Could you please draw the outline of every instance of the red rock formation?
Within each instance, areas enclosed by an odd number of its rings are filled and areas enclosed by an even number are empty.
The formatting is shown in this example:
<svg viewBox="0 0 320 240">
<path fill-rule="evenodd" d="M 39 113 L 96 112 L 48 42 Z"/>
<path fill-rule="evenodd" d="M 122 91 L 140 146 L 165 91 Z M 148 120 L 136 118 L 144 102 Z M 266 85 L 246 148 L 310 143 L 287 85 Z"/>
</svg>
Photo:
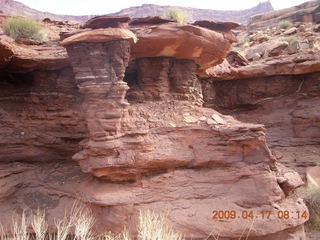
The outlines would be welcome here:
<svg viewBox="0 0 320 240">
<path fill-rule="evenodd" d="M 53 218 L 63 216 L 65 208 L 69 208 L 73 200 L 77 199 L 91 206 L 97 220 L 97 231 L 122 231 L 125 225 L 135 234 L 139 212 L 150 209 L 157 213 L 166 210 L 168 219 L 174 228 L 190 238 L 204 238 L 211 234 L 219 234 L 220 238 L 236 240 L 245 232 L 250 240 L 290 239 L 294 237 L 304 239 L 303 223 L 308 219 L 292 217 L 285 221 L 277 216 L 277 211 L 284 210 L 292 212 L 307 210 L 303 202 L 292 193 L 295 188 L 303 184 L 298 174 L 277 163 L 275 157 L 266 145 L 266 131 L 262 125 L 241 122 L 210 109 L 196 105 L 201 99 L 198 80 L 195 75 L 197 63 L 207 64 L 203 55 L 195 55 L 195 49 L 210 49 L 210 64 L 220 62 L 231 44 L 222 34 L 198 27 L 169 24 L 157 27 L 158 35 L 171 37 L 174 29 L 178 29 L 182 36 L 191 35 L 192 51 L 186 51 L 186 58 L 181 48 L 172 54 L 172 42 L 168 40 L 168 47 L 159 46 L 172 55 L 161 54 L 159 58 L 150 54 L 143 58 L 136 58 L 139 73 L 137 82 L 143 90 L 132 89 L 143 96 L 141 102 L 133 101 L 129 104 L 125 98 L 128 87 L 123 80 L 130 56 L 131 45 L 135 38 L 129 30 L 99 29 L 71 36 L 62 42 L 66 47 L 72 64 L 74 75 L 68 69 L 49 71 L 36 71 L 21 75 L 6 71 L 0 81 L 4 90 L 1 95 L 0 126 L 1 155 L 0 176 L 1 221 L 8 222 L 14 212 L 25 208 L 34 210 L 40 207 L 47 209 L 49 223 L 53 225 Z M 259 218 L 212 219 L 214 210 L 235 210 L 239 216 L 252 210 Z M 273 211 L 270 219 L 262 218 L 261 211 Z M 71 154 L 79 163 L 82 171 L 70 162 Z M 161 75 L 158 80 L 153 72 L 155 68 Z M 193 30 L 201 34 L 200 40 L 195 37 Z M 155 102 L 154 96 L 164 96 Z M 153 96 L 147 99 L 148 90 Z M 103 33 L 97 37 L 93 33 Z M 80 94 L 76 91 L 77 84 Z M 159 29 L 165 29 L 162 34 Z M 151 65 L 150 69 L 142 71 Z"/>
<path fill-rule="evenodd" d="M 320 153 L 317 139 L 320 137 L 318 123 L 320 118 L 319 111 L 319 79 L 320 62 L 317 52 L 295 54 L 290 56 L 281 56 L 267 59 L 252 63 L 246 66 L 233 67 L 226 61 L 222 64 L 208 70 L 212 78 L 208 79 L 202 81 L 205 104 L 219 109 L 225 113 L 232 115 L 243 121 L 264 124 L 268 130 L 267 140 L 269 145 L 273 151 L 279 162 L 283 163 L 287 166 L 295 169 L 304 176 L 306 168 L 317 165 Z"/>
<path fill-rule="evenodd" d="M 61 47 L 56 46 L 52 47 L 36 46 L 18 45 L 14 40 L 7 36 L 3 35 L 0 38 L 0 68 L 6 68 L 10 71 L 19 72 L 23 72 L 35 70 L 54 70 L 63 68 L 70 65 L 65 49 Z"/>
<path fill-rule="evenodd" d="M 217 66 L 207 69 L 206 72 L 207 76 L 215 80 L 224 80 L 239 79 L 261 77 L 275 76 L 288 75 L 298 75 L 315 72 L 319 71 L 320 67 L 320 58 L 318 53 L 311 51 L 307 53 L 299 53 L 291 55 L 286 55 L 274 57 L 270 57 L 263 60 L 257 61 L 251 64 L 245 66 L 235 67 L 231 66 L 229 62 L 226 60 L 221 64 Z"/>
<path fill-rule="evenodd" d="M 32 162 L 52 162 L 65 161 L 71 158 L 74 153 L 80 150 L 79 142 L 87 137 L 87 131 L 82 111 L 80 111 L 81 98 L 74 82 L 74 76 L 71 68 L 67 68 L 57 71 L 35 71 L 28 73 L 19 74 L 2 72 L 0 75 L 0 83 L 1 87 L 0 96 L 1 101 L 0 108 L 0 162 Z"/>
<path fill-rule="evenodd" d="M 173 57 L 179 59 L 189 59 L 194 61 L 199 67 L 198 71 L 202 71 L 210 67 L 221 63 L 223 58 L 226 56 L 230 48 L 232 42 L 237 41 L 230 32 L 218 32 L 196 26 L 188 25 L 178 25 L 173 23 L 171 24 L 166 24 L 150 26 L 146 26 L 145 28 L 133 29 L 139 40 L 133 47 L 132 51 L 132 55 L 137 58 L 146 57 Z"/>
<path fill-rule="evenodd" d="M 135 62 L 137 71 L 136 82 L 131 88 L 127 96 L 128 99 L 132 101 L 139 101 L 152 100 L 154 101 L 170 99 L 186 100 L 197 103 L 200 107 L 203 103 L 201 86 L 196 74 L 197 66 L 192 60 L 184 59 L 178 59 L 166 57 L 159 57 L 155 58 L 138 58 Z"/>
<path fill-rule="evenodd" d="M 128 16 L 109 16 L 105 15 L 107 16 L 99 16 L 91 19 L 84 24 L 83 28 L 89 28 L 93 29 L 106 28 L 110 27 L 113 28 L 121 28 L 128 27 L 128 23 L 130 19 Z"/>
<path fill-rule="evenodd" d="M 260 14 L 253 17 L 249 23 L 249 28 L 256 28 L 267 27 L 285 20 L 295 22 L 311 22 L 318 23 L 320 22 L 319 15 L 320 10 L 318 1 L 309 1 L 294 7 L 279 10 L 275 11 L 271 11 L 268 13 Z"/>
</svg>

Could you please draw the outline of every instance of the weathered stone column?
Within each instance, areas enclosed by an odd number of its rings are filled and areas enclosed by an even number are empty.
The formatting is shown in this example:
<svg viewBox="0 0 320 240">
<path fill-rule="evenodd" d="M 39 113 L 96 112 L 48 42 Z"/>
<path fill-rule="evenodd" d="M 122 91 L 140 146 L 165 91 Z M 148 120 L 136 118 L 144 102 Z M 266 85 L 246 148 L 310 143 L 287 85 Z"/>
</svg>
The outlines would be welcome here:
<svg viewBox="0 0 320 240">
<path fill-rule="evenodd" d="M 115 140 L 121 133 L 121 119 L 126 108 L 130 104 L 124 99 L 128 88 L 127 84 L 123 81 L 124 75 L 130 56 L 131 43 L 135 41 L 135 37 L 133 33 L 126 29 L 112 28 L 106 29 L 98 29 L 78 34 L 65 39 L 62 43 L 66 48 L 72 64 L 78 86 L 80 92 L 84 94 L 84 100 L 82 105 L 85 115 L 90 136 L 88 141 L 83 144 L 83 150 L 73 156 L 74 160 L 78 161 L 84 172 L 90 172 L 89 165 L 90 160 L 96 163 L 108 161 L 108 158 L 112 158 L 117 152 L 115 146 Z"/>
</svg>

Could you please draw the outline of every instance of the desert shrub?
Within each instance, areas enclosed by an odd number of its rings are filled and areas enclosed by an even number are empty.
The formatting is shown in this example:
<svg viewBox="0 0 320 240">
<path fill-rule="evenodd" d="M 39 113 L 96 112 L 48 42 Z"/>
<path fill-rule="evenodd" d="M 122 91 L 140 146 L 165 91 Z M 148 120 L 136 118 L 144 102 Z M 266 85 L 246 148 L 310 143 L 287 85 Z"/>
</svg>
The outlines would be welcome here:
<svg viewBox="0 0 320 240">
<path fill-rule="evenodd" d="M 23 38 L 33 39 L 37 40 L 41 40 L 41 32 L 40 34 L 41 29 L 41 25 L 36 21 L 32 19 L 21 17 L 9 17 L 4 23 L 3 25 L 4 33 L 14 39 Z"/>
<path fill-rule="evenodd" d="M 304 188 L 300 188 L 298 192 L 299 196 L 303 198 L 305 202 L 308 207 L 310 216 L 309 220 L 306 225 L 310 230 L 319 231 L 320 229 L 320 188 L 316 187 L 306 187 Z"/>
<path fill-rule="evenodd" d="M 286 41 L 289 45 L 294 43 L 299 41 L 298 40 L 295 36 L 290 36 L 285 38 L 284 37 L 284 41 Z"/>
<path fill-rule="evenodd" d="M 292 22 L 291 22 L 287 20 L 283 21 L 280 21 L 278 24 L 278 28 L 282 29 L 286 29 L 292 26 L 293 25 Z"/>
<path fill-rule="evenodd" d="M 186 23 L 187 17 L 187 16 L 186 12 L 178 8 L 171 8 L 167 9 L 166 13 L 166 17 L 171 20 L 179 23 L 182 24 Z"/>
<path fill-rule="evenodd" d="M 313 44 L 313 49 L 318 50 L 320 50 L 320 41 L 315 41 Z"/>
</svg>

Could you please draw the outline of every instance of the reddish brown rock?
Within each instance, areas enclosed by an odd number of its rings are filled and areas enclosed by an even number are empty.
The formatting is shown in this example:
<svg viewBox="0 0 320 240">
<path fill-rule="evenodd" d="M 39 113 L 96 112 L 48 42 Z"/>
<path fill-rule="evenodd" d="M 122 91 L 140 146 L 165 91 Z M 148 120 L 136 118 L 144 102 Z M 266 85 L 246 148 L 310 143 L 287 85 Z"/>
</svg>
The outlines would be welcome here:
<svg viewBox="0 0 320 240">
<path fill-rule="evenodd" d="M 112 16 L 107 15 L 103 16 L 98 16 L 93 18 L 89 20 L 84 24 L 83 28 L 89 28 L 93 29 L 106 28 L 127 28 L 128 26 L 128 22 L 130 21 L 130 17 L 128 16 Z"/>
<path fill-rule="evenodd" d="M 114 40 L 125 39 L 132 41 L 130 42 L 135 42 L 138 40 L 135 36 L 130 30 L 118 28 L 108 28 L 106 29 L 97 29 L 89 31 L 80 32 L 73 35 L 69 37 L 64 39 L 60 44 L 63 46 L 65 46 L 78 42 L 106 42 Z"/>
<path fill-rule="evenodd" d="M 167 57 L 155 57 L 153 58 L 139 58 L 135 60 L 135 67 L 137 70 L 136 79 L 129 79 L 128 76 L 126 80 L 130 82 L 134 81 L 135 82 L 130 84 L 130 91 L 126 97 L 132 101 L 140 101 L 150 100 L 154 101 L 170 99 L 183 100 L 188 100 L 192 103 L 196 103 L 201 106 L 203 102 L 202 97 L 202 92 L 200 82 L 196 76 L 197 66 L 192 60 L 171 58 Z"/>
<path fill-rule="evenodd" d="M 43 97 L 38 102 L 33 93 L 33 98 L 21 97 L 21 91 L 26 91 L 25 86 L 7 88 L 6 94 L 19 96 L 14 102 L 6 96 L 1 97 L 7 100 L 1 116 L 4 121 L 0 121 L 1 129 L 6 129 L 1 138 L 10 148 L 0 145 L 1 154 L 10 149 L 12 153 L 3 158 L 11 161 L 0 163 L 0 183 L 4 186 L 0 190 L 2 222 L 9 223 L 16 208 L 36 211 L 39 207 L 47 209 L 48 221 L 53 226 L 53 219 L 63 216 L 71 207 L 74 199 L 78 199 L 90 206 L 97 221 L 97 230 L 103 232 L 109 230 L 120 233 L 126 225 L 133 234 L 136 230 L 138 213 L 148 209 L 160 214 L 166 208 L 168 219 L 174 228 L 184 233 L 186 237 L 202 238 L 219 229 L 220 236 L 231 239 L 238 239 L 242 232 L 251 227 L 251 239 L 258 240 L 264 233 L 264 239 L 272 240 L 276 238 L 289 239 L 293 235 L 303 237 L 301 225 L 305 219 L 291 218 L 287 221 L 281 220 L 274 215 L 280 209 L 294 211 L 306 211 L 305 206 L 292 196 L 287 196 L 278 180 L 282 178 L 289 182 L 292 190 L 296 182 L 301 183 L 301 179 L 295 175 L 287 176 L 285 171 L 280 171 L 280 166 L 274 164 L 274 160 L 265 143 L 265 129 L 260 125 L 243 123 L 222 115 L 213 110 L 194 106 L 187 101 L 168 101 L 131 104 L 122 119 L 122 131 L 126 132 L 116 140 L 107 141 L 112 144 L 119 142 L 119 156 L 114 155 L 114 162 L 88 158 L 82 168 L 87 167 L 93 174 L 107 176 L 115 180 L 121 180 L 140 175 L 137 182 L 111 182 L 92 177 L 82 173 L 70 160 L 70 154 L 78 151 L 77 143 L 86 136 L 85 120 L 80 109 L 81 97 L 76 94 L 76 85 L 71 81 L 66 85 L 55 85 L 52 77 L 38 72 L 39 78 L 49 82 L 37 82 L 38 88 L 29 89 L 41 93 Z M 239 214 L 251 210 L 258 214 L 263 210 L 271 210 L 273 214 L 269 220 L 257 219 L 253 225 L 251 219 L 243 219 L 227 222 L 212 219 L 212 210 L 233 209 Z M 50 99 L 56 99 L 57 94 L 49 97 L 53 92 L 63 90 L 67 91 L 60 96 L 66 98 L 59 105 Z M 210 119 L 213 115 L 222 118 L 225 124 L 214 123 L 209 125 L 203 118 Z M 43 150 L 44 155 L 26 155 L 37 149 Z M 108 156 L 109 152 L 103 152 L 97 141 L 96 152 Z M 56 84 L 65 84 L 69 78 L 58 79 Z M 125 162 L 135 154 L 140 157 L 135 161 Z M 101 114 L 104 107 L 100 105 L 94 115 Z M 10 136 L 12 129 L 22 129 L 14 135 Z M 67 95 L 73 96 L 75 101 L 68 100 Z M 151 175 L 140 174 L 145 171 L 151 171 Z M 24 142 L 25 148 L 18 149 Z M 41 164 L 35 160 L 44 160 Z M 22 103 L 21 108 L 16 107 Z M 29 162 L 25 162 L 28 156 Z"/>
<path fill-rule="evenodd" d="M 208 76 L 215 80 L 224 80 L 239 79 L 248 78 L 263 77 L 279 75 L 297 75 L 307 73 L 311 73 L 316 72 L 320 70 L 320 58 L 318 52 L 310 52 L 306 53 L 301 53 L 295 54 L 288 56 L 281 56 L 269 58 L 256 62 L 246 66 L 242 66 L 237 68 L 232 67 L 229 62 L 225 61 L 220 65 L 207 69 L 206 72 Z"/>
<path fill-rule="evenodd" d="M 12 42 L 10 38 L 2 36 L 0 36 L 1 41 L 0 48 L 0 52 L 1 56 L 0 61 L 0 68 L 4 68 L 11 60 L 14 54 L 11 46 Z"/>
<path fill-rule="evenodd" d="M 173 23 L 169 24 L 158 25 L 142 28 L 144 29 L 137 29 L 134 31 L 139 40 L 133 47 L 132 51 L 132 55 L 137 58 L 146 57 L 173 57 L 179 59 L 189 59 L 194 61 L 199 67 L 199 72 L 213 66 L 219 64 L 229 51 L 230 45 L 235 39 L 228 38 L 227 42 L 223 33 L 212 31 L 208 29 L 190 25 L 178 25 Z"/>
<path fill-rule="evenodd" d="M 282 9 L 275 11 L 271 11 L 268 13 L 263 14 L 254 16 L 249 23 L 249 28 L 255 29 L 256 28 L 268 27 L 276 24 L 282 21 L 301 22 L 309 22 L 318 23 L 320 22 L 319 15 L 320 8 L 319 7 L 319 3 L 316 1 L 309 1 L 299 5 L 289 8 Z"/>
<path fill-rule="evenodd" d="M 0 68 L 6 68 L 12 71 L 19 72 L 37 70 L 51 70 L 60 69 L 70 65 L 65 49 L 61 47 L 56 46 L 52 47 L 36 46 L 18 45 L 15 41 L 7 36 L 2 35 L 4 36 L 0 36 L 0 51 L 1 57 L 0 64 Z"/>
<path fill-rule="evenodd" d="M 210 29 L 210 30 L 222 32 L 228 32 L 231 30 L 235 29 L 240 26 L 239 24 L 231 22 L 216 22 L 201 20 L 203 21 L 197 21 L 192 24 L 194 25 Z"/>
<path fill-rule="evenodd" d="M 102 35 L 94 36 L 93 31 L 74 35 L 64 40 L 73 69 L 74 76 L 69 68 L 51 71 L 34 71 L 27 74 L 18 74 L 6 71 L 0 78 L 1 90 L 0 131 L 0 177 L 1 221 L 8 224 L 14 213 L 25 209 L 29 211 L 41 208 L 47 209 L 49 226 L 54 226 L 54 218 L 63 216 L 70 208 L 74 199 L 78 199 L 92 209 L 97 223 L 96 232 L 112 231 L 121 232 L 125 226 L 135 235 L 139 211 L 151 210 L 158 213 L 166 210 L 168 219 L 175 229 L 182 232 L 186 238 L 204 238 L 217 231 L 221 238 L 233 240 L 238 239 L 245 232 L 250 240 L 299 239 L 304 239 L 303 224 L 307 219 L 293 217 L 285 221 L 276 215 L 279 210 L 307 212 L 306 206 L 291 192 L 303 183 L 296 173 L 281 166 L 267 146 L 265 128 L 260 124 L 245 123 L 211 109 L 198 106 L 190 100 L 201 93 L 199 81 L 196 77 L 197 57 L 190 53 L 192 58 L 181 58 L 174 56 L 135 58 L 139 73 L 135 83 L 142 88 L 140 92 L 145 97 L 139 102 L 125 100 L 128 88 L 127 83 L 123 81 L 134 38 L 133 34 L 110 28 L 97 31 Z M 168 24 L 169 29 L 177 29 L 188 36 L 186 29 L 193 29 L 189 33 L 196 44 L 204 44 L 215 56 L 209 59 L 220 62 L 231 42 L 221 34 L 197 27 Z M 224 221 L 212 219 L 214 210 L 235 210 L 239 217 L 244 212 L 252 211 L 256 214 L 266 210 L 272 211 L 272 218 L 244 219 L 240 218 Z M 296 134 L 303 136 L 302 127 L 310 123 L 304 120 L 304 107 L 298 107 L 293 115 Z M 314 120 L 308 129 L 317 136 L 317 105 L 315 105 Z M 306 92 L 317 92 L 316 86 L 305 84 Z M 230 87 L 226 99 L 232 99 L 234 89 Z M 79 163 L 81 170 L 71 162 L 71 155 Z M 222 91 L 217 91 L 211 98 L 221 97 Z M 245 92 L 243 101 L 249 101 L 251 96 Z M 192 31 L 201 31 L 200 41 Z M 168 50 L 172 49 L 172 42 L 168 41 Z M 204 36 L 208 36 L 214 43 L 209 43 Z M 163 97 L 154 101 L 154 95 Z M 152 97 L 145 99 L 149 91 Z"/>
<path fill-rule="evenodd" d="M 318 54 L 310 52 L 306 54 L 302 53 L 289 56 L 285 56 L 268 59 L 242 67 L 231 67 L 227 61 L 211 70 L 215 69 L 211 79 L 207 79 L 202 81 L 205 104 L 207 106 L 218 108 L 225 113 L 231 114 L 241 120 L 246 121 L 265 124 L 268 130 L 268 142 L 271 149 L 275 152 L 279 162 L 298 171 L 301 175 L 305 175 L 306 167 L 311 167 L 317 165 L 320 152 L 317 141 L 319 137 L 319 128 L 317 123 L 320 119 L 319 112 L 319 72 L 320 67 L 319 63 Z"/>
<path fill-rule="evenodd" d="M 34 162 L 40 164 L 40 162 L 52 162 L 64 161 L 71 158 L 74 153 L 80 150 L 79 142 L 87 137 L 87 132 L 84 117 L 80 109 L 82 99 L 78 92 L 71 67 L 57 71 L 34 71 L 27 73 L 9 73 L 1 72 L 0 77 L 1 90 L 0 95 L 1 104 L 0 111 L 0 162 Z"/>
<path fill-rule="evenodd" d="M 227 56 L 226 59 L 231 66 L 234 67 L 246 66 L 250 63 L 249 62 L 247 59 L 237 52 L 233 51 L 230 51 Z"/>
<path fill-rule="evenodd" d="M 79 198 L 91 208 L 96 220 L 96 227 L 99 232 L 111 231 L 120 233 L 125 225 L 132 233 L 136 233 L 137 220 L 140 211 L 152 210 L 157 213 L 165 211 L 168 219 L 173 228 L 184 233 L 186 237 L 203 238 L 219 230 L 221 237 L 234 240 L 238 239 L 242 232 L 251 229 L 249 239 L 257 240 L 290 239 L 292 235 L 304 239 L 303 227 L 291 227 L 302 224 L 302 220 L 297 218 L 291 218 L 286 221 L 280 220 L 276 215 L 279 210 L 300 211 L 307 210 L 301 200 L 285 198 L 272 171 L 260 164 L 249 166 L 240 162 L 233 166 L 199 170 L 195 169 L 180 169 L 157 175 L 144 177 L 137 183 L 112 183 L 86 176 L 77 167 L 69 162 L 40 164 L 18 164 L 11 163 L 0 165 L 1 184 L 6 187 L 1 188 L 0 194 L 3 201 L 0 205 L 2 223 L 7 224 L 11 221 L 14 210 L 21 208 L 36 211 L 39 206 L 46 209 L 48 216 L 47 220 L 52 226 L 54 223 L 53 218 L 61 218 L 70 211 L 74 199 Z M 231 222 L 212 220 L 212 211 L 226 208 L 235 210 L 239 217 L 244 212 L 253 210 L 256 215 L 262 211 L 272 211 L 272 216 L 269 220 L 258 218 L 252 224 L 252 219 L 235 219 Z"/>
<path fill-rule="evenodd" d="M 167 23 L 174 22 L 174 21 L 162 18 L 158 16 L 153 16 L 153 17 L 135 18 L 131 20 L 129 24 L 130 24 L 131 27 L 141 26 L 150 25 L 154 25 L 163 24 Z"/>
</svg>

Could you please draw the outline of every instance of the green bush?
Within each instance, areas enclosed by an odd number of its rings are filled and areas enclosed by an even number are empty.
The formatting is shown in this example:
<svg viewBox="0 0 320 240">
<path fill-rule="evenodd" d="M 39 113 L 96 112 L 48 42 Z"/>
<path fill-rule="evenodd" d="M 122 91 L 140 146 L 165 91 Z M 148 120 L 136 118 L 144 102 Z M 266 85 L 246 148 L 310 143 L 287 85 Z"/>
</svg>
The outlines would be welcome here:
<svg viewBox="0 0 320 240">
<path fill-rule="evenodd" d="M 289 44 L 294 44 L 292 43 L 298 42 L 298 41 L 297 37 L 293 36 L 289 36 L 291 37 L 284 38 L 284 42 L 285 41 Z"/>
<path fill-rule="evenodd" d="M 178 8 L 170 8 L 168 9 L 167 9 L 166 13 L 166 17 L 171 20 L 179 23 L 182 24 L 186 23 L 187 16 L 186 12 Z"/>
<path fill-rule="evenodd" d="M 41 32 L 40 34 L 41 29 L 41 25 L 36 21 L 32 19 L 20 17 L 9 17 L 4 23 L 3 25 L 4 33 L 14 39 L 25 38 L 37 40 L 41 40 Z"/>
<path fill-rule="evenodd" d="M 278 28 L 282 29 L 286 29 L 292 26 L 293 25 L 292 22 L 286 20 L 284 21 L 280 21 L 278 24 Z"/>
</svg>

